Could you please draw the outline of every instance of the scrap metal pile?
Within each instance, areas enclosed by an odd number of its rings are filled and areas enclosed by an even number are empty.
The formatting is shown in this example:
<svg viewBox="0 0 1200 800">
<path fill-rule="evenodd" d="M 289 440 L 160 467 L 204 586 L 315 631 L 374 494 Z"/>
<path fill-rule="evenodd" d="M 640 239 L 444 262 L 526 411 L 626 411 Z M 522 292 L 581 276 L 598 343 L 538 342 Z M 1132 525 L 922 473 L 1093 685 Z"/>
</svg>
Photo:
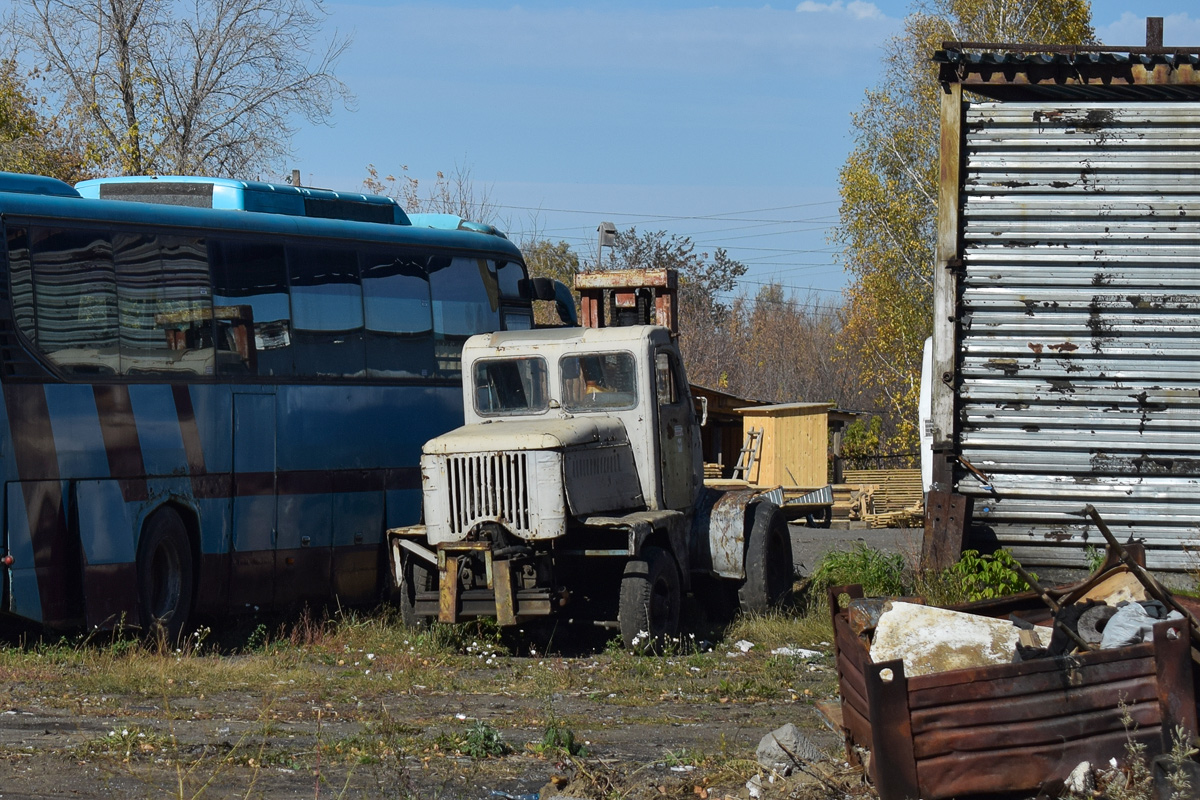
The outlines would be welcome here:
<svg viewBox="0 0 1200 800">
<path fill-rule="evenodd" d="M 1057 791 L 1081 762 L 1096 764 L 1123 759 L 1129 742 L 1143 743 L 1150 757 L 1167 752 L 1180 725 L 1190 741 L 1198 732 L 1192 644 L 1200 644 L 1193 611 L 1159 584 L 1142 566 L 1140 547 L 1120 545 L 1091 507 L 1084 509 L 1110 541 L 1106 562 L 1080 584 L 1046 589 L 1029 576 L 1033 592 L 949 608 L 930 607 L 912 598 L 864 598 L 858 586 L 832 587 L 829 594 L 848 757 L 865 764 L 882 800 L 922 797 L 928 800 L 989 793 Z"/>
</svg>

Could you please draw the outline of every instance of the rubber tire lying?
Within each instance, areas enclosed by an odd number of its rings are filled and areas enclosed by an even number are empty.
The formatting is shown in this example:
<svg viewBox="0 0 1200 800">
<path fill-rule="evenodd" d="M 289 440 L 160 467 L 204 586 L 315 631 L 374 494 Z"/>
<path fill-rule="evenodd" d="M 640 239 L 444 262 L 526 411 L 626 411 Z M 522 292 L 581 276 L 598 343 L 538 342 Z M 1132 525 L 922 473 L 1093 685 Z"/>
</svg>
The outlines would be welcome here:
<svg viewBox="0 0 1200 800">
<path fill-rule="evenodd" d="M 739 593 L 740 605 L 744 612 L 762 612 L 779 604 L 788 597 L 793 583 L 794 573 L 790 536 L 785 518 L 777 506 L 767 501 L 761 501 L 751 506 L 747 513 L 752 514 L 752 522 L 745 555 L 745 578 Z"/>
<path fill-rule="evenodd" d="M 681 602 L 681 581 L 675 560 L 669 552 L 659 547 L 649 546 L 643 549 L 641 557 L 627 561 L 621 581 L 618 615 L 620 629 L 624 646 L 633 649 L 638 648 L 659 649 L 666 639 L 678 637 Z"/>
<path fill-rule="evenodd" d="M 192 552 L 186 528 L 178 512 L 169 507 L 163 507 L 153 513 L 146 522 L 138 546 L 136 569 L 140 619 L 144 631 L 153 636 L 162 636 L 170 644 L 178 642 L 188 623 L 192 606 L 194 577 Z"/>
</svg>

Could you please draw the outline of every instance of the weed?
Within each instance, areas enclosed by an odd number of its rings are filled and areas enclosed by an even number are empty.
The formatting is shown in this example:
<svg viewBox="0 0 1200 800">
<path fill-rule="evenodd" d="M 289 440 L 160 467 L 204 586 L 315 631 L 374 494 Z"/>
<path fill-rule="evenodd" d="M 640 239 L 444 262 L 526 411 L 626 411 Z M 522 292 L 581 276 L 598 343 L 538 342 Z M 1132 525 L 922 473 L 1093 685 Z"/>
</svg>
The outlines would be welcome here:
<svg viewBox="0 0 1200 800">
<path fill-rule="evenodd" d="M 907 588 L 904 578 L 905 564 L 902 554 L 886 553 L 857 542 L 852 550 L 830 550 L 822 556 L 810 578 L 810 585 L 819 598 L 823 598 L 827 588 L 832 586 L 858 584 L 862 586 L 866 596 L 896 596 L 906 594 Z"/>
<path fill-rule="evenodd" d="M 269 640 L 267 626 L 263 623 L 259 623 L 247 636 L 243 647 L 244 651 L 249 652 L 261 651 L 265 648 Z"/>
<path fill-rule="evenodd" d="M 532 744 L 528 749 L 540 756 L 587 756 L 587 749 L 584 743 L 577 741 L 574 731 L 569 727 L 553 712 L 552 708 L 547 708 L 547 717 L 542 738 L 540 742 Z"/>
<path fill-rule="evenodd" d="M 1016 562 L 1007 550 L 1000 549 L 993 553 L 981 555 L 977 550 L 967 550 L 963 552 L 958 562 L 943 570 L 931 581 L 927 575 L 919 579 L 920 588 L 930 602 L 941 605 L 990 599 L 1024 591 L 1029 587 L 1015 570 Z"/>
<path fill-rule="evenodd" d="M 1103 565 L 1106 559 L 1106 551 L 1102 548 L 1095 547 L 1094 545 L 1087 545 L 1084 550 L 1084 559 L 1089 572 L 1095 572 Z"/>
<path fill-rule="evenodd" d="M 496 729 L 483 720 L 475 720 L 463 734 L 440 735 L 434 743 L 448 750 L 455 751 L 475 759 L 484 759 L 492 757 L 501 757 L 511 752 L 511 748 L 503 739 Z"/>
</svg>

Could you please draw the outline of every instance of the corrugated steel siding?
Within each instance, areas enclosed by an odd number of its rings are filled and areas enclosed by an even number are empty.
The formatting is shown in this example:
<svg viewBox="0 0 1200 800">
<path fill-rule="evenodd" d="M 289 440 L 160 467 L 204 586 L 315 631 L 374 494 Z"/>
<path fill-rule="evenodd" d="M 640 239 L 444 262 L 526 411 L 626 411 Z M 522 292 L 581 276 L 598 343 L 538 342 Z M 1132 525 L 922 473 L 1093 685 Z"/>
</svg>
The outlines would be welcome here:
<svg viewBox="0 0 1200 800">
<path fill-rule="evenodd" d="M 969 106 L 964 127 L 963 263 L 957 349 L 961 382 L 958 398 L 958 452 L 992 478 L 993 494 L 968 473 L 958 481 L 958 490 L 975 496 L 975 517 L 1022 561 L 1033 565 L 1083 565 L 1083 545 L 1104 546 L 1099 533 L 1068 513 L 1092 502 L 1117 534 L 1144 538 L 1151 568 L 1186 571 L 1200 564 L 1200 374 L 1200 103 L 1077 104 L 989 103 Z"/>
</svg>

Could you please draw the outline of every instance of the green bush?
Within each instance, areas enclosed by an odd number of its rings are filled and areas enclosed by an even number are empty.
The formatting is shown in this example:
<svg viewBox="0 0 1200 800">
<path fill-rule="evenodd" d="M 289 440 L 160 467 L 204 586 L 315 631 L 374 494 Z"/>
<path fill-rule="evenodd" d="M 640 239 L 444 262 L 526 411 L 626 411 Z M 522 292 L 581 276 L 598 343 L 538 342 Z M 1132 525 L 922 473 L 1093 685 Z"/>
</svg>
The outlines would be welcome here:
<svg viewBox="0 0 1200 800">
<path fill-rule="evenodd" d="M 1018 564 L 1008 551 L 1001 549 L 990 555 L 982 555 L 976 550 L 967 550 L 963 552 L 958 562 L 942 571 L 938 577 L 938 590 L 947 594 L 946 598 L 937 598 L 945 602 L 970 602 L 1001 597 L 1027 590 L 1028 586 L 1013 567 Z"/>
</svg>

